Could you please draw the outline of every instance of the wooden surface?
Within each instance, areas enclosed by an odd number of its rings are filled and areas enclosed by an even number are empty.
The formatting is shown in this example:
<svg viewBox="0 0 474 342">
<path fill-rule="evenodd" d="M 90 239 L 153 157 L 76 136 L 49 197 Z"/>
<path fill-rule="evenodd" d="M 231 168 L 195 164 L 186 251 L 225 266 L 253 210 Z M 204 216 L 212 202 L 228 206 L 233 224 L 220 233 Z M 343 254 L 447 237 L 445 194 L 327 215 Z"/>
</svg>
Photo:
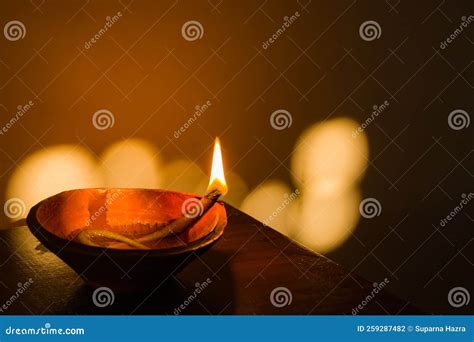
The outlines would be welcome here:
<svg viewBox="0 0 474 342">
<path fill-rule="evenodd" d="M 112 305 L 102 308 L 95 306 L 92 300 L 93 289 L 84 283 L 73 271 L 58 258 L 47 250 L 32 236 L 27 228 L 23 227 L 0 231 L 0 309 L 3 302 L 9 304 L 0 314 L 174 314 L 179 305 L 189 304 L 180 312 L 184 314 L 351 314 L 352 310 L 364 301 L 374 288 L 372 283 L 348 273 L 340 266 L 322 256 L 313 253 L 291 242 L 285 237 L 237 210 L 227 206 L 229 223 L 222 238 L 200 257 L 196 257 L 180 274 L 172 275 L 161 285 L 145 293 L 114 293 L 115 299 Z M 406 302 L 382 291 L 369 301 L 359 314 L 414 314 L 419 312 Z M 282 307 L 275 307 L 270 300 L 271 292 L 278 287 L 286 287 L 291 293 L 291 303 Z M 196 298 L 188 300 L 196 288 L 196 283 L 203 284 L 208 277 L 212 282 Z M 25 284 L 29 278 L 33 280 L 32 284 L 12 302 L 9 298 L 17 291 L 19 283 Z M 125 275 L 126 270 L 117 270 Z"/>
</svg>

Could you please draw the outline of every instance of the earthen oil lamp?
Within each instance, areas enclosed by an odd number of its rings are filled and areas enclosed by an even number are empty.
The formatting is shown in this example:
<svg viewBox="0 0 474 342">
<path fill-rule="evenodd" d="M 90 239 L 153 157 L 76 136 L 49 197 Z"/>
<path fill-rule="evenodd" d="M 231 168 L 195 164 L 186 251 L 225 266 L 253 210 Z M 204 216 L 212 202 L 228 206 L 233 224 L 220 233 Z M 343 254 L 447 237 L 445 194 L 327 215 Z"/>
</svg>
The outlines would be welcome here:
<svg viewBox="0 0 474 342">
<path fill-rule="evenodd" d="M 211 175 L 207 194 L 203 196 L 166 190 L 102 188 L 72 190 L 63 192 L 48 198 L 35 205 L 28 214 L 27 223 L 32 233 L 52 252 L 60 258 L 88 283 L 94 286 L 107 286 L 119 291 L 143 289 L 155 286 L 179 271 L 197 255 L 203 252 L 222 235 L 227 222 L 225 207 L 218 199 L 227 192 L 223 169 L 221 149 L 217 138 L 214 147 Z"/>
</svg>

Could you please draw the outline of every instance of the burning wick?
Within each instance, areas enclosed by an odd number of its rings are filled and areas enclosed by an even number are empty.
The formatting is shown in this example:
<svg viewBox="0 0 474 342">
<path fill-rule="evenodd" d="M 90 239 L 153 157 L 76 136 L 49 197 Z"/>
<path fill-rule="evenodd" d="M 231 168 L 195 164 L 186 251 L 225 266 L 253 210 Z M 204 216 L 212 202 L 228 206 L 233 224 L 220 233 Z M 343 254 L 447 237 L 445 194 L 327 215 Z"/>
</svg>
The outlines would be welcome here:
<svg viewBox="0 0 474 342">
<path fill-rule="evenodd" d="M 137 240 L 140 242 L 146 242 L 162 238 L 174 234 L 179 234 L 196 222 L 217 202 L 217 200 L 227 192 L 227 188 L 223 168 L 222 155 L 219 138 L 216 138 L 215 142 L 211 172 L 210 181 L 208 187 L 208 193 L 198 201 L 198 205 L 201 210 L 201 214 L 196 217 L 189 217 L 184 214 L 179 218 L 168 225 L 159 229 L 159 230 L 146 236 L 142 237 Z"/>
<path fill-rule="evenodd" d="M 98 238 L 104 238 L 119 241 L 140 249 L 150 249 L 145 243 L 181 233 L 194 224 L 217 202 L 219 198 L 227 193 L 227 188 L 223 168 L 222 155 L 219 138 L 216 138 L 215 142 L 210 180 L 208 187 L 208 193 L 199 200 L 196 204 L 200 209 L 200 214 L 195 217 L 184 214 L 177 219 L 169 224 L 159 228 L 154 232 L 134 240 L 117 233 L 104 230 L 85 230 L 78 234 L 77 239 L 82 243 L 95 246 L 102 246 L 93 242 Z"/>
</svg>

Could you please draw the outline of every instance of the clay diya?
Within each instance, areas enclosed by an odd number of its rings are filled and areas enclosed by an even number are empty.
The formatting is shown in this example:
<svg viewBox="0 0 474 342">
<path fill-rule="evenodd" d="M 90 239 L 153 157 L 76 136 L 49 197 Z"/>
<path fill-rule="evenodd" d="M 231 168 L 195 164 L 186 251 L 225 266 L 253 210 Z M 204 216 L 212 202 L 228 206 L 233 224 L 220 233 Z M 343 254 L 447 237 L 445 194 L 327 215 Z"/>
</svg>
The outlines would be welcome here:
<svg viewBox="0 0 474 342">
<path fill-rule="evenodd" d="M 107 286 L 117 291 L 123 291 L 143 289 L 155 286 L 177 273 L 198 255 L 215 243 L 222 234 L 227 223 L 227 218 L 224 204 L 217 199 L 227 191 L 222 164 L 222 159 L 219 142 L 216 140 L 208 195 L 202 196 L 186 193 L 153 189 L 133 189 L 107 188 L 81 189 L 65 191 L 41 201 L 30 210 L 27 219 L 28 228 L 42 244 L 60 258 L 88 283 L 94 286 Z"/>
</svg>

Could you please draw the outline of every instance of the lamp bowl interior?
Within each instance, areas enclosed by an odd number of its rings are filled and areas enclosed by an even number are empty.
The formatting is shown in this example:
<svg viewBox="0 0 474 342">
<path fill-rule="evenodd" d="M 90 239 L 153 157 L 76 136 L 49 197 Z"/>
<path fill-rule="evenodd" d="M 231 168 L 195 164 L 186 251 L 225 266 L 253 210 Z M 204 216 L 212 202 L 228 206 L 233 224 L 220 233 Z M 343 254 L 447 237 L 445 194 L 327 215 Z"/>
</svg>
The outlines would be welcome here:
<svg viewBox="0 0 474 342">
<path fill-rule="evenodd" d="M 131 249 L 124 246 L 117 248 L 98 247 L 79 243 L 74 238 L 81 230 L 101 228 L 133 237 L 152 232 L 158 226 L 171 222 L 182 215 L 182 206 L 185 201 L 199 196 L 192 194 L 154 189 L 134 189 L 98 188 L 65 191 L 41 201 L 32 208 L 27 217 L 27 225 L 34 236 L 49 250 L 60 258 L 68 265 L 84 280 L 92 286 L 107 286 L 117 291 L 139 290 L 155 286 L 181 270 L 196 256 L 203 252 L 219 239 L 223 233 L 227 220 L 224 204 L 219 202 L 201 216 L 195 224 L 181 233 L 161 240 L 147 249 Z"/>
</svg>

